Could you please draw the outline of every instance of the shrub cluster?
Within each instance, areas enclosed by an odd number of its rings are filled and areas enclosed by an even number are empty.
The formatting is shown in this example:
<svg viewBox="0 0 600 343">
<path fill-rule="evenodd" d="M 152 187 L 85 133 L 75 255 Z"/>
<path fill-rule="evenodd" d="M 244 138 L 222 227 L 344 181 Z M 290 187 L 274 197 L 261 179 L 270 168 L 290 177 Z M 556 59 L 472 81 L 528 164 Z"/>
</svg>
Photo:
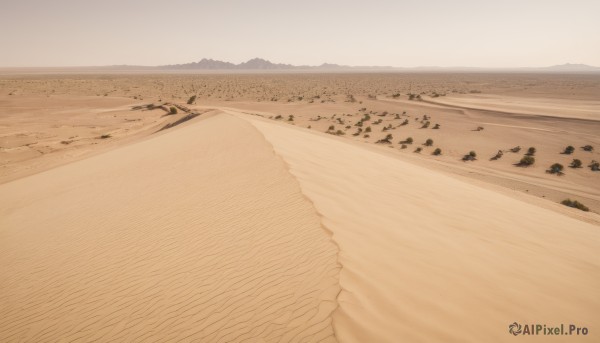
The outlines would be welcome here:
<svg viewBox="0 0 600 343">
<path fill-rule="evenodd" d="M 563 205 L 579 209 L 580 210 L 587 212 L 589 211 L 589 208 L 576 200 L 566 199 L 561 202 Z"/>
</svg>

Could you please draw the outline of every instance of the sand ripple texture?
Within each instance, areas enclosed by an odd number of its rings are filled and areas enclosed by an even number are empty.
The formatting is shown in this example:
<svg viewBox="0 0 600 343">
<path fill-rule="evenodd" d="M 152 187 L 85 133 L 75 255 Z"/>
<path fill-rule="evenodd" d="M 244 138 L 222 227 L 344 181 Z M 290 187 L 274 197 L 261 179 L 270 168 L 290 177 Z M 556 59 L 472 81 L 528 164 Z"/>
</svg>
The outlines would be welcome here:
<svg viewBox="0 0 600 343">
<path fill-rule="evenodd" d="M 228 115 L 218 115 L 119 149 L 0 186 L 0 342 L 298 342 L 335 341 L 331 317 L 339 289 L 336 247 L 320 224 L 320 220 L 312 205 L 301 193 L 297 181 L 289 174 L 284 163 L 251 124 Z"/>
<path fill-rule="evenodd" d="M 303 193 L 313 201 L 325 227 L 333 232 L 333 239 L 339 244 L 341 265 L 339 306 L 332 315 L 337 337 L 342 342 L 511 342 L 521 339 L 508 333 L 508 325 L 514 322 L 554 326 L 568 323 L 589 327 L 589 336 L 525 337 L 537 342 L 565 342 L 598 340 L 590 333 L 600 331 L 600 227 L 513 198 L 386 155 L 378 149 L 370 149 L 324 134 L 256 119 L 250 119 L 288 164 L 300 183 Z"/>
</svg>

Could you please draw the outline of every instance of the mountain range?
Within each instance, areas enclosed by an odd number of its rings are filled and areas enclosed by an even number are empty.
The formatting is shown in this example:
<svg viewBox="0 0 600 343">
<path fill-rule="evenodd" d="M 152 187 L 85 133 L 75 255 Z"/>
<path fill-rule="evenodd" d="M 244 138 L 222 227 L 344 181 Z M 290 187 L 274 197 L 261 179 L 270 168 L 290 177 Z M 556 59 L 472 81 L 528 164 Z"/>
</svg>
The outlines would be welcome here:
<svg viewBox="0 0 600 343">
<path fill-rule="evenodd" d="M 154 68 L 166 70 L 320 70 L 324 71 L 341 70 L 378 70 L 401 71 L 498 71 L 545 72 L 600 72 L 600 67 L 596 67 L 583 64 L 573 64 L 569 63 L 545 67 L 502 68 L 453 67 L 424 66 L 411 68 L 386 66 L 350 66 L 327 63 L 316 66 L 301 65 L 299 66 L 288 64 L 276 63 L 260 58 L 254 58 L 242 63 L 236 64 L 229 62 L 203 58 L 201 61 L 182 64 L 168 65 L 159 66 Z"/>
<path fill-rule="evenodd" d="M 390 66 L 370 66 L 360 67 L 344 66 L 336 64 L 324 63 L 318 66 L 311 66 L 305 65 L 297 66 L 289 64 L 276 63 L 260 58 L 254 58 L 239 64 L 204 58 L 197 62 L 181 64 L 159 66 L 156 68 L 163 69 L 201 70 L 306 70 L 315 69 L 319 70 L 344 69 L 395 69 Z"/>
</svg>

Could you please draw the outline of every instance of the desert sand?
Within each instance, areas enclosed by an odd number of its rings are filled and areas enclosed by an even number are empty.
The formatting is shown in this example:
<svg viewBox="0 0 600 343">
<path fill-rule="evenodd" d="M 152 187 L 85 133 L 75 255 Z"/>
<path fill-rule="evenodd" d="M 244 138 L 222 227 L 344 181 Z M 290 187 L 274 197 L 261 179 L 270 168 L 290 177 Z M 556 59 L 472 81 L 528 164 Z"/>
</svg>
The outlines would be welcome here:
<svg viewBox="0 0 600 343">
<path fill-rule="evenodd" d="M 319 342 L 505 342 L 516 340 L 507 330 L 510 323 L 573 324 L 589 328 L 590 335 L 553 337 L 553 342 L 594 341 L 600 317 L 600 173 L 587 166 L 600 158 L 600 88 L 597 75 L 379 74 L 308 74 L 236 75 L 0 74 L 0 282 L 0 341 L 70 341 Z M 516 166 L 529 147 L 535 147 L 535 163 L 528 167 Z M 589 206 L 588 213 L 559 203 L 568 197 Z M 555 162 L 565 165 L 562 176 L 545 172 Z M 475 161 L 461 160 L 471 150 L 478 152 Z M 568 167 L 575 157 L 583 162 L 581 169 Z M 530 340 L 544 342 L 549 337 L 531 336 Z M 561 153 L 569 144 L 575 148 L 571 154 Z M 501 149 L 502 157 L 491 159 Z"/>
</svg>

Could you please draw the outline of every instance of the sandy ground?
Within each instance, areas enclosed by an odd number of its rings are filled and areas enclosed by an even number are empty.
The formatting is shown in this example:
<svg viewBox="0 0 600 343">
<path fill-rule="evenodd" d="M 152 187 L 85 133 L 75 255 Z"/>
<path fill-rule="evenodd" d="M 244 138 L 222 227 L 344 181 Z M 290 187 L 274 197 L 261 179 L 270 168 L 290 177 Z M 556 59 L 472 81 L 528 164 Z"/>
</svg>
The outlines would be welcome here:
<svg viewBox="0 0 600 343">
<path fill-rule="evenodd" d="M 230 75 L 0 75 L 0 262 L 4 267 L 0 280 L 0 341 L 293 341 L 470 342 L 515 340 L 508 332 L 509 323 L 574 324 L 598 331 L 600 272 L 599 247 L 600 174 L 587 166 L 600 158 L 600 85 L 597 75 L 378 74 Z M 515 166 L 529 147 L 536 147 L 535 164 L 527 168 Z M 558 204 L 568 197 L 589 206 L 589 213 Z M 545 172 L 555 162 L 565 165 L 562 176 Z M 472 150 L 478 154 L 475 161 L 462 162 L 462 157 Z M 572 159 L 581 159 L 583 168 L 569 168 Z M 576 148 L 572 154 L 562 154 L 567 144 Z M 575 337 L 554 337 L 553 341 L 571 341 Z M 409 99 L 409 93 L 420 95 L 422 101 Z M 179 108 L 176 114 L 167 114 L 171 105 Z M 504 153 L 499 159 L 490 159 L 500 150 Z M 527 338 L 546 342 L 544 336 Z"/>
<path fill-rule="evenodd" d="M 600 311 L 600 265 L 598 257 L 600 238 L 598 227 L 556 213 L 446 176 L 442 174 L 340 141 L 291 128 L 254 120 L 253 122 L 290 166 L 292 172 L 299 180 L 304 194 L 312 200 L 338 245 L 341 265 L 339 308 L 334 314 L 334 322 L 340 342 L 454 342 L 511 341 L 515 338 L 506 334 L 507 323 L 518 322 L 559 323 L 567 319 L 597 330 L 597 316 Z"/>
<path fill-rule="evenodd" d="M 559 99 L 529 98 L 493 95 L 489 94 L 470 94 L 468 95 L 457 95 L 439 98 L 424 97 L 425 101 L 461 109 L 476 109 L 493 112 L 504 112 L 508 114 L 524 114 L 544 116 L 551 116 L 563 118 L 575 118 L 591 120 L 598 120 L 600 104 L 600 96 L 595 100 L 575 100 Z"/>
<path fill-rule="evenodd" d="M 320 225 L 319 217 L 281 161 L 262 137 L 247 122 L 222 115 L 145 141 L 0 186 L 0 263 L 3 267 L 0 282 L 0 342 L 99 341 L 199 341 L 208 342 L 243 341 L 330 341 L 334 338 L 330 314 L 336 307 L 335 297 L 339 291 L 336 248 Z M 222 139 L 226 131 L 231 139 Z"/>
</svg>

